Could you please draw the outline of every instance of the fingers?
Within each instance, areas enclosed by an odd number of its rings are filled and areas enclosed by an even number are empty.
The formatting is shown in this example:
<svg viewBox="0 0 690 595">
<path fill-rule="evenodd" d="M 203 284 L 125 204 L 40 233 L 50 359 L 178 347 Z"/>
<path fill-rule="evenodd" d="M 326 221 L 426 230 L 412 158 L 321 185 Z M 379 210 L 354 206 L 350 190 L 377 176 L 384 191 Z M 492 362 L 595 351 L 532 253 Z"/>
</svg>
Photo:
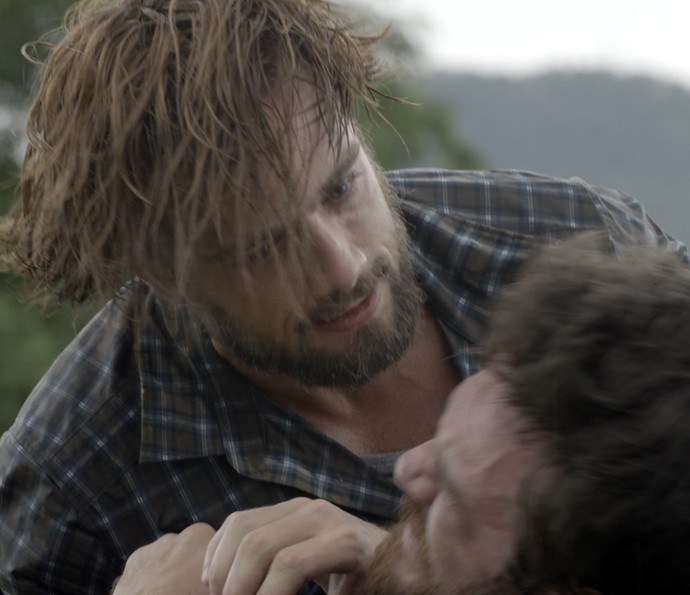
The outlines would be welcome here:
<svg viewBox="0 0 690 595">
<path fill-rule="evenodd" d="M 200 580 L 203 553 L 215 531 L 210 525 L 198 523 L 188 527 L 178 534 L 166 534 L 154 542 L 138 549 L 128 558 L 122 575 L 113 586 L 113 595 L 141 595 L 153 593 L 183 593 L 204 595 L 208 593 L 207 587 Z"/>
<path fill-rule="evenodd" d="M 282 549 L 275 556 L 256 595 L 289 594 L 295 593 L 305 581 L 324 575 L 339 576 L 339 586 L 337 590 L 329 587 L 328 591 L 329 595 L 337 593 L 344 595 L 354 592 L 351 588 L 354 584 L 353 578 L 361 580 L 364 575 L 364 569 L 368 567 L 370 556 L 366 555 L 367 548 L 363 547 L 362 533 L 356 531 L 354 527 L 342 527 L 328 534 L 322 533 L 302 542 Z M 331 579 L 328 585 L 333 585 L 335 580 Z"/>
<path fill-rule="evenodd" d="M 213 594 L 234 595 L 293 595 L 306 580 L 334 573 L 356 573 L 365 570 L 376 546 L 386 532 L 355 517 L 322 500 L 312 500 L 301 498 L 270 507 L 237 513 L 230 516 L 210 543 L 205 556 L 203 578 Z"/>
<path fill-rule="evenodd" d="M 229 570 L 233 565 L 239 547 L 246 539 L 245 547 L 252 552 L 249 563 L 251 567 L 262 566 L 262 559 L 267 568 L 271 560 L 264 560 L 271 548 L 262 546 L 262 532 L 252 535 L 255 530 L 264 528 L 283 518 L 288 517 L 310 502 L 308 498 L 296 498 L 275 505 L 233 513 L 226 520 L 221 528 L 211 540 L 207 548 L 203 563 L 202 580 L 208 583 L 213 592 L 222 593 L 222 586 L 219 582 L 221 574 L 227 575 Z M 245 593 L 255 593 L 254 589 Z M 264 549 L 264 554 L 259 553 Z"/>
</svg>

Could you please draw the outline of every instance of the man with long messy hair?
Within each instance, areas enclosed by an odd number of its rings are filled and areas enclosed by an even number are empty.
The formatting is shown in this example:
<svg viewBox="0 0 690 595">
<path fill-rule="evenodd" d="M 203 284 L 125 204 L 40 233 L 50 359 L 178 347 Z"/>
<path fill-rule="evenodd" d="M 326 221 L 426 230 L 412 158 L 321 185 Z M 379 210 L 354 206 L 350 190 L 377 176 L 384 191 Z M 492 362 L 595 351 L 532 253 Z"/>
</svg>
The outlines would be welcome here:
<svg viewBox="0 0 690 595">
<path fill-rule="evenodd" d="M 486 326 L 488 302 L 537 245 L 586 230 L 602 230 L 613 248 L 628 242 L 652 243 L 685 254 L 685 248 L 658 228 L 638 202 L 622 193 L 524 172 L 476 172 L 427 169 L 381 172 L 353 118 L 355 110 L 377 110 L 379 65 L 373 53 L 382 35 L 362 32 L 324 0 L 81 0 L 66 14 L 62 39 L 50 47 L 28 120 L 28 146 L 21 176 L 21 199 L 0 226 L 2 261 L 29 275 L 38 289 L 69 303 L 95 302 L 103 308 L 63 353 L 28 398 L 15 423 L 0 442 L 0 589 L 9 593 L 104 593 L 118 575 L 120 592 L 219 592 L 292 594 L 315 580 L 333 593 L 357 590 L 386 524 L 395 519 L 401 494 L 390 478 L 396 455 L 430 438 L 452 388 L 479 368 L 475 350 Z"/>
<path fill-rule="evenodd" d="M 673 254 L 648 247 L 628 247 L 616 258 L 596 247 L 596 240 L 582 238 L 545 249 L 498 299 L 485 348 L 486 368 L 455 389 L 433 440 L 400 456 L 396 469 L 397 482 L 407 493 L 406 518 L 378 548 L 369 581 L 369 595 L 557 595 L 637 595 L 690 592 L 690 471 L 687 465 L 690 437 L 690 268 Z"/>
<path fill-rule="evenodd" d="M 22 204 L 15 223 L 3 237 L 20 265 L 43 287 L 57 292 L 59 298 L 80 303 L 90 298 L 110 299 L 125 283 L 153 264 L 183 290 L 196 244 L 208 234 L 221 236 L 220 219 L 227 216 L 233 238 L 246 230 L 242 223 L 265 200 L 259 164 L 281 175 L 291 170 L 292 112 L 304 107 L 295 103 L 280 112 L 270 100 L 281 91 L 289 95 L 302 82 L 317 90 L 312 111 L 332 145 L 345 135 L 354 101 L 373 106 L 375 92 L 372 86 L 377 67 L 372 54 L 377 38 L 347 35 L 324 2 L 255 1 L 251 2 L 138 0 L 113 2 L 83 0 L 66 14 L 64 37 L 46 61 L 40 90 L 29 115 L 28 134 L 30 142 L 22 172 Z M 165 255 L 160 253 L 160 236 L 167 239 Z"/>
</svg>

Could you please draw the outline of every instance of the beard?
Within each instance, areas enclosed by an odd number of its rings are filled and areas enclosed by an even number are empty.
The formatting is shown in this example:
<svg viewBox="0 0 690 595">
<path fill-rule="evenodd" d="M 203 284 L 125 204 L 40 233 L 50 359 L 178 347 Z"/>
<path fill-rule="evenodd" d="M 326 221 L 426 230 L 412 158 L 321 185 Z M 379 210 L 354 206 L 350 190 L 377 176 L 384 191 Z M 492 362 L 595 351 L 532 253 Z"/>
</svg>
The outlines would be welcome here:
<svg viewBox="0 0 690 595">
<path fill-rule="evenodd" d="M 524 592 L 507 572 L 481 582 L 468 583 L 462 579 L 462 567 L 458 568 L 457 575 L 453 577 L 439 577 L 435 575 L 429 556 L 425 532 L 426 524 L 426 513 L 423 508 L 406 497 L 402 505 L 400 521 L 393 526 L 389 534 L 378 547 L 370 566 L 364 595 L 454 595 L 520 595 Z M 403 547 L 404 534 L 412 534 L 416 549 L 414 561 L 407 559 Z M 400 567 L 401 563 L 405 563 L 404 576 L 398 576 L 395 569 Z"/>
<path fill-rule="evenodd" d="M 296 344 L 289 347 L 257 335 L 243 321 L 231 319 L 219 308 L 212 306 L 208 308 L 206 327 L 214 340 L 227 355 L 254 370 L 289 376 L 305 386 L 346 387 L 354 388 L 364 385 L 376 375 L 399 360 L 407 350 L 413 338 L 423 298 L 414 270 L 414 262 L 402 216 L 389 183 L 380 173 L 379 180 L 394 217 L 393 253 L 396 263 L 382 257 L 374 261 L 370 270 L 362 275 L 352 290 L 335 292 L 311 311 L 304 314 L 293 327 Z M 348 306 L 368 296 L 380 282 L 387 282 L 391 290 L 392 323 L 373 320 L 354 331 L 349 346 L 335 351 L 328 351 L 310 344 L 310 332 L 320 321 L 331 319 L 346 310 Z"/>
</svg>

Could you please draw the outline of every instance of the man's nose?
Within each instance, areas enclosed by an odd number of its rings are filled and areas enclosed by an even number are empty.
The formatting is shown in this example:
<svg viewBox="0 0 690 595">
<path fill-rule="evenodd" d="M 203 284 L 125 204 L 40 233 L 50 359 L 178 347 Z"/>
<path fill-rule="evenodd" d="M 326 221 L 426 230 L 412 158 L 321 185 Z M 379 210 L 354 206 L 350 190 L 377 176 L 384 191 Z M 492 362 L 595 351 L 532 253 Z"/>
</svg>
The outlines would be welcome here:
<svg viewBox="0 0 690 595">
<path fill-rule="evenodd" d="M 360 247 L 355 236 L 345 223 L 333 217 L 319 215 L 311 218 L 308 222 L 314 265 L 307 273 L 310 290 L 317 300 L 328 296 L 337 291 L 347 292 L 353 289 L 366 267 L 368 257 Z"/>
<path fill-rule="evenodd" d="M 432 439 L 402 454 L 398 459 L 395 466 L 394 478 L 396 483 L 411 499 L 420 504 L 428 506 L 432 503 L 436 496 L 438 491 L 436 476 L 435 443 Z"/>
</svg>

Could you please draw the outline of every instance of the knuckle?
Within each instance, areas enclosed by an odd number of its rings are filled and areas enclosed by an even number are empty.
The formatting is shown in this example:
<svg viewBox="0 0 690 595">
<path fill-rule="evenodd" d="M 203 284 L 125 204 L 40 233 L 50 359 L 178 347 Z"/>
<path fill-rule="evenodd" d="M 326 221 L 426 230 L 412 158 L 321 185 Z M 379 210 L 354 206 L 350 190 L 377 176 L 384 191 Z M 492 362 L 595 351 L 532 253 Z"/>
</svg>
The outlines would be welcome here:
<svg viewBox="0 0 690 595">
<path fill-rule="evenodd" d="M 146 550 L 146 545 L 133 551 L 128 557 L 126 561 L 125 567 L 128 568 L 137 567 L 144 555 Z"/>
<path fill-rule="evenodd" d="M 176 534 L 172 533 L 168 533 L 162 535 L 154 541 L 138 548 L 131 553 L 127 559 L 126 566 L 130 568 L 140 566 L 146 563 L 153 556 L 160 555 L 161 552 L 167 550 L 175 540 Z"/>
<path fill-rule="evenodd" d="M 159 537 L 153 542 L 144 546 L 139 549 L 145 549 L 152 546 L 156 543 L 166 543 L 174 541 L 179 534 L 173 532 L 165 533 Z"/>
<path fill-rule="evenodd" d="M 307 500 L 309 501 L 305 505 L 305 513 L 310 515 L 323 516 L 331 515 L 334 510 L 338 510 L 334 505 L 327 501 L 322 499 Z"/>
<path fill-rule="evenodd" d="M 304 554 L 298 548 L 292 547 L 282 549 L 282 550 L 277 553 L 274 559 L 274 563 L 279 569 L 292 574 L 302 574 L 303 569 L 307 560 Z"/>
<path fill-rule="evenodd" d="M 350 525 L 342 525 L 337 528 L 336 533 L 337 538 L 340 543 L 344 545 L 351 546 L 356 546 L 360 544 L 362 540 L 360 531 L 359 531 L 354 527 Z"/>
<path fill-rule="evenodd" d="M 148 554 L 148 552 L 152 551 L 159 550 L 172 546 L 178 537 L 178 533 L 167 533 L 162 535 L 154 541 L 138 549 L 135 553 L 137 553 L 141 556 Z"/>
<path fill-rule="evenodd" d="M 213 528 L 209 524 L 205 523 L 195 523 L 185 528 L 180 535 L 184 535 L 191 538 L 200 537 L 205 537 L 213 535 L 215 532 Z"/>
<path fill-rule="evenodd" d="M 246 549 L 249 554 L 258 555 L 265 552 L 270 549 L 270 546 L 273 540 L 267 533 L 266 531 L 260 530 L 254 530 L 246 535 L 242 541 L 242 549 Z"/>
<path fill-rule="evenodd" d="M 249 523 L 249 511 L 237 511 L 230 514 L 223 523 L 223 530 L 233 533 L 244 533 Z"/>
</svg>

